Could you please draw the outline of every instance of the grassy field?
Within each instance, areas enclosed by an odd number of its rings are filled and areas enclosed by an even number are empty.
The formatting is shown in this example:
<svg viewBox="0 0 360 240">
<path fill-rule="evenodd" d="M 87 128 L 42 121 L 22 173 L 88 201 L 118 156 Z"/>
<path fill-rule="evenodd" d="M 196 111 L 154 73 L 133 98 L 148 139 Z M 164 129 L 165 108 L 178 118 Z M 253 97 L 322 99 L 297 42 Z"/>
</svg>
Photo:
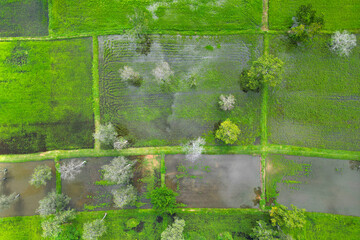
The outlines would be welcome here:
<svg viewBox="0 0 360 240">
<path fill-rule="evenodd" d="M 42 36 L 48 34 L 48 0 L 0 0 L 0 37 L 6 37 L 29 36 Z"/>
<path fill-rule="evenodd" d="M 92 80 L 91 73 L 92 55 L 91 39 L 75 39 L 73 40 L 49 41 L 22 41 L 0 42 L 0 104 L 0 153 L 4 154 L 27 153 L 59 149 L 70 149 L 87 148 L 93 146 L 92 134 L 94 127 L 92 105 Z"/>
<path fill-rule="evenodd" d="M 204 135 L 208 144 L 213 145 L 215 141 L 214 136 L 211 132 L 219 121 L 229 118 L 240 126 L 242 131 L 238 145 L 252 145 L 260 134 L 259 126 L 260 112 L 260 93 L 242 93 L 238 82 L 241 71 L 260 55 L 262 51 L 262 35 L 249 34 L 251 35 L 212 37 L 206 37 L 152 36 L 152 43 L 149 54 L 145 55 L 136 51 L 136 44 L 131 44 L 125 36 L 117 36 L 101 37 L 100 42 L 100 104 L 101 120 L 103 124 L 109 122 L 127 129 L 131 137 L 135 138 L 135 146 L 153 146 L 176 145 L 188 139 Z M 139 87 L 130 86 L 121 80 L 119 71 L 129 65 L 143 77 L 143 84 Z M 153 72 L 157 65 L 164 61 L 168 62 L 173 73 L 170 83 L 166 85 L 162 85 L 156 82 Z M 236 106 L 233 111 L 227 112 L 220 110 L 218 103 L 220 95 L 232 93 L 236 98 Z M 196 81 L 197 87 L 190 87 L 189 83 L 191 79 Z"/>
<path fill-rule="evenodd" d="M 130 28 L 129 18 L 134 14 L 136 10 L 145 12 L 150 26 L 153 30 L 227 30 L 250 29 L 259 29 L 261 24 L 262 6 L 262 0 L 222 0 L 224 1 L 210 0 L 201 1 L 189 0 L 170 1 L 164 0 L 109 0 L 105 1 L 91 0 L 84 1 L 66 0 L 51 0 L 50 29 L 56 35 L 61 35 L 71 33 L 99 32 L 104 31 L 122 31 L 123 29 Z"/>
<path fill-rule="evenodd" d="M 269 0 L 269 25 L 270 29 L 275 30 L 281 30 L 290 28 L 292 24 L 292 17 L 295 16 L 297 10 L 300 5 L 305 5 L 311 3 L 315 11 L 324 15 L 325 24 L 324 28 L 328 30 L 345 30 L 360 29 L 360 20 L 359 16 L 360 6 L 360 1 L 352 0 L 301 0 L 293 1 L 295 0 Z"/>
<path fill-rule="evenodd" d="M 177 215 L 186 221 L 184 232 L 185 240 L 204 239 L 216 239 L 219 233 L 229 231 L 235 240 L 244 239 L 248 239 L 251 229 L 259 219 L 268 220 L 267 214 L 258 210 L 210 209 L 195 210 L 190 209 L 185 211 L 178 211 Z M 100 239 L 127 239 L 132 240 L 139 239 L 154 240 L 160 239 L 160 234 L 172 220 L 168 217 L 163 218 L 163 220 L 157 219 L 157 215 L 151 210 L 123 210 L 119 211 L 107 211 L 108 215 L 105 220 L 108 228 L 107 233 Z M 332 240 L 343 239 L 356 240 L 360 232 L 360 218 L 356 217 L 316 213 L 307 213 L 307 223 L 303 231 L 295 230 L 289 233 L 299 239 L 306 240 L 317 239 Z M 32 216 L 30 217 L 20 217 L 4 218 L 0 219 L 0 240 L 9 240 L 41 239 L 40 216 Z M 71 226 L 73 226 L 81 233 L 83 223 L 102 218 L 105 212 L 81 212 Z M 128 229 L 124 223 L 131 218 L 135 218 L 141 221 L 142 229 Z"/>
<path fill-rule="evenodd" d="M 285 68 L 284 81 L 281 87 L 270 91 L 269 98 L 268 132 L 270 142 L 275 144 L 294 145 L 298 146 L 356 151 L 360 150 L 360 87 L 359 82 L 360 70 L 358 66 L 360 47 L 355 48 L 352 54 L 347 58 L 338 56 L 329 51 L 328 44 L 330 40 L 330 35 L 322 35 L 311 44 L 307 46 L 293 47 L 288 44 L 285 36 L 272 35 L 270 41 L 270 53 L 274 54 L 285 62 Z"/>
</svg>

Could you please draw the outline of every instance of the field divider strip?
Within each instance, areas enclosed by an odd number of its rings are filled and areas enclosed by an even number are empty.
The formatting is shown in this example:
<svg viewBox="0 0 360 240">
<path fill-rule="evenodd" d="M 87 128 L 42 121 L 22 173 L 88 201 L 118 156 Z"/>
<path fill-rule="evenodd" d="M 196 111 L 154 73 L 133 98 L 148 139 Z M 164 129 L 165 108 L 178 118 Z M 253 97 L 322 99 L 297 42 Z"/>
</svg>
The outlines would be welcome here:
<svg viewBox="0 0 360 240">
<path fill-rule="evenodd" d="M 99 65 L 99 44 L 97 35 L 92 37 L 93 47 L 93 58 L 92 67 L 93 87 L 92 89 L 93 93 L 93 104 L 94 116 L 95 131 L 96 133 L 99 129 L 100 125 L 100 95 L 99 90 L 100 92 L 99 85 L 99 69 L 98 71 Z M 100 150 L 101 145 L 99 140 L 95 138 L 94 149 L 96 150 Z"/>
<path fill-rule="evenodd" d="M 264 210 L 266 207 L 266 163 L 267 153 L 265 152 L 261 154 L 260 161 L 260 165 L 261 183 L 261 194 L 260 205 L 260 209 Z"/>
<path fill-rule="evenodd" d="M 60 169 L 60 160 L 59 162 L 60 158 L 59 157 L 55 157 L 54 159 L 55 165 L 56 181 L 56 193 L 61 194 L 62 192 L 61 176 Z"/>
<path fill-rule="evenodd" d="M 165 158 L 165 154 L 161 154 L 161 162 L 160 167 L 161 167 L 160 171 L 161 173 L 161 187 L 165 187 L 165 179 L 166 173 Z"/>
</svg>

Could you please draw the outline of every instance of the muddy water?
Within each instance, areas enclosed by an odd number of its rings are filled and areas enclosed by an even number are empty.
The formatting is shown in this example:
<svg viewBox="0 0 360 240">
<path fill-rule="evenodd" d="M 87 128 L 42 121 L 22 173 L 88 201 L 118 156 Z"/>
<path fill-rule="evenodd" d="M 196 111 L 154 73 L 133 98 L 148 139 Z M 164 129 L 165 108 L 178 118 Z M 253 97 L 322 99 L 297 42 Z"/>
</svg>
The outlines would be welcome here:
<svg viewBox="0 0 360 240">
<path fill-rule="evenodd" d="M 87 161 L 80 174 L 76 176 L 75 181 L 70 181 L 62 180 L 62 192 L 70 197 L 71 197 L 70 206 L 78 211 L 89 210 L 91 209 L 85 209 L 85 206 L 98 206 L 92 210 L 105 210 L 116 209 L 113 204 L 111 191 L 120 187 L 119 185 L 103 186 L 99 185 L 95 185 L 96 182 L 101 180 L 102 173 L 99 171 L 102 166 L 110 163 L 114 157 L 102 157 L 100 158 L 77 158 L 83 161 Z M 128 159 L 137 160 L 134 171 L 134 176 L 131 182 L 138 191 L 139 196 L 146 191 L 145 184 L 139 181 L 149 169 L 144 169 L 143 160 L 150 158 L 143 156 L 132 156 Z M 68 160 L 60 160 L 64 162 Z M 159 164 L 156 165 L 160 168 Z"/>
<path fill-rule="evenodd" d="M 38 202 L 47 195 L 47 193 L 54 189 L 56 184 L 55 171 L 54 161 L 50 160 L 38 162 L 14 163 L 0 163 L 0 169 L 7 168 L 6 180 L 0 182 L 0 195 L 8 195 L 14 192 L 20 194 L 20 198 L 18 198 L 14 204 L 12 204 L 10 208 L 1 212 L 0 213 L 0 217 L 19 216 L 26 216 L 35 215 L 35 212 L 38 207 Z M 39 165 L 47 165 L 52 168 L 52 174 L 53 176 L 51 180 L 46 183 L 48 185 L 37 188 L 28 184 L 35 167 Z M 1 171 L 0 176 L 1 180 L 4 175 Z"/>
<path fill-rule="evenodd" d="M 185 160 L 184 155 L 166 155 L 165 162 L 167 170 L 166 177 L 166 185 L 174 190 L 178 189 L 180 194 L 177 198 L 177 200 L 187 205 L 187 207 L 202 208 L 258 208 L 258 200 L 261 192 L 260 171 L 260 158 L 255 156 L 245 155 L 204 155 L 198 160 L 193 163 Z M 185 166 L 179 168 L 181 165 Z"/>
<path fill-rule="evenodd" d="M 277 190 L 279 191 L 278 202 L 287 206 L 293 204 L 298 207 L 304 208 L 308 211 L 320 212 L 347 215 L 360 216 L 360 193 L 359 189 L 360 177 L 360 172 L 353 161 L 330 159 L 305 157 L 285 156 L 286 159 L 290 159 L 297 163 L 307 167 L 306 171 L 299 172 L 290 176 L 284 177 L 280 183 L 277 183 Z"/>
</svg>

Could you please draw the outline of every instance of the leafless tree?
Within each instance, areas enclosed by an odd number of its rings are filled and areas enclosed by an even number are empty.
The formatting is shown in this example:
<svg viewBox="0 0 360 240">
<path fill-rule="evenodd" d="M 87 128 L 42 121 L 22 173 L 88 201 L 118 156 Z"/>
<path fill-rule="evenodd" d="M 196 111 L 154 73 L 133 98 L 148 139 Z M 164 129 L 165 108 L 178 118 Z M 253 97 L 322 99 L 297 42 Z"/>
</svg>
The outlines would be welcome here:
<svg viewBox="0 0 360 240">
<path fill-rule="evenodd" d="M 122 156 L 120 157 L 114 158 L 110 164 L 102 166 L 102 168 L 104 171 L 104 176 L 103 174 L 104 180 L 115 182 L 118 184 L 122 184 L 126 185 L 131 180 L 129 179 L 133 176 L 133 172 L 132 169 L 136 162 L 137 161 L 131 161 L 126 158 Z"/>
<path fill-rule="evenodd" d="M 83 161 L 75 159 L 72 159 L 60 165 L 60 169 L 59 170 L 61 174 L 61 178 L 65 180 L 69 180 L 70 181 L 75 179 L 75 176 L 81 173 L 82 169 L 86 162 L 87 161 Z"/>
</svg>

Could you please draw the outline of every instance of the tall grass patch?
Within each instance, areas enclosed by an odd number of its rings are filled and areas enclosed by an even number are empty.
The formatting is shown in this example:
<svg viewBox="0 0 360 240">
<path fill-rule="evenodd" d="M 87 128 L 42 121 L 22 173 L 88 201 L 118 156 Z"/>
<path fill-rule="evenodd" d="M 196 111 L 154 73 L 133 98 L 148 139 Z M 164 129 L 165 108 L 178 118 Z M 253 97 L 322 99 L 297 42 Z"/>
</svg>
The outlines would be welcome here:
<svg viewBox="0 0 360 240">
<path fill-rule="evenodd" d="M 273 35 L 270 42 L 270 52 L 285 61 L 285 71 L 283 84 L 279 88 L 270 90 L 269 101 L 268 129 L 271 143 L 298 146 L 357 151 L 360 145 L 360 87 L 359 82 L 360 70 L 358 66 L 360 47 L 355 48 L 349 57 L 340 57 L 329 50 L 330 35 L 322 35 L 306 46 L 293 46 L 289 45 L 285 36 Z"/>
<path fill-rule="evenodd" d="M 7 154 L 27 153 L 59 149 L 65 149 L 88 148 L 93 146 L 92 133 L 94 129 L 92 105 L 92 79 L 91 75 L 92 47 L 90 39 L 75 39 L 73 40 L 49 41 L 24 41 L 0 42 L 0 138 L 0 153 Z"/>
</svg>

